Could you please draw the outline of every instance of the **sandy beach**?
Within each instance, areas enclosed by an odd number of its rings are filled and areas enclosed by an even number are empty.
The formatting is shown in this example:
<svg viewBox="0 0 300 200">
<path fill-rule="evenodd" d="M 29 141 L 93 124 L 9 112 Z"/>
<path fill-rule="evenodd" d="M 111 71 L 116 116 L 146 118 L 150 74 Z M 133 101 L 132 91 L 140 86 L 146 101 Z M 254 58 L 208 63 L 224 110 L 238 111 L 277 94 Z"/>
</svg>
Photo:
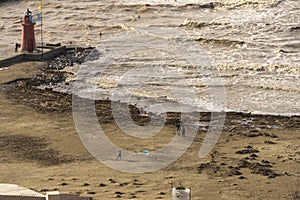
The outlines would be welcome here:
<svg viewBox="0 0 300 200">
<path fill-rule="evenodd" d="M 209 156 L 203 159 L 198 158 L 197 154 L 201 145 L 205 132 L 200 130 L 188 151 L 174 163 L 167 167 L 151 173 L 137 174 L 124 173 L 109 168 L 98 161 L 89 154 L 83 146 L 76 131 L 70 106 L 70 96 L 48 90 L 38 90 L 31 86 L 30 78 L 35 76 L 42 63 L 23 63 L 5 68 L 0 72 L 1 78 L 1 90 L 0 101 L 1 109 L 0 142 L 1 150 L 0 175 L 2 183 L 16 183 L 43 193 L 50 190 L 56 190 L 69 193 L 77 193 L 97 199 L 112 199 L 116 198 L 127 199 L 171 199 L 170 183 L 174 181 L 177 186 L 180 182 L 186 187 L 192 187 L 192 199 L 299 199 L 299 156 L 299 117 L 262 116 L 238 113 L 227 113 L 225 126 L 220 139 Z M 98 115 L 99 121 L 106 131 L 113 142 L 122 147 L 135 151 L 144 146 L 150 149 L 155 149 L 169 140 L 177 133 L 174 121 L 177 113 L 170 113 L 169 121 L 159 135 L 146 140 L 136 140 L 121 132 L 110 116 L 110 102 L 98 101 L 96 105 Z M 138 121 L 143 118 L 137 116 L 137 112 L 132 108 L 132 115 Z M 251 123 L 243 123 L 251 119 Z M 16 79 L 25 79 L 15 82 Z M 27 70 L 31 67 L 30 74 Z"/>
</svg>

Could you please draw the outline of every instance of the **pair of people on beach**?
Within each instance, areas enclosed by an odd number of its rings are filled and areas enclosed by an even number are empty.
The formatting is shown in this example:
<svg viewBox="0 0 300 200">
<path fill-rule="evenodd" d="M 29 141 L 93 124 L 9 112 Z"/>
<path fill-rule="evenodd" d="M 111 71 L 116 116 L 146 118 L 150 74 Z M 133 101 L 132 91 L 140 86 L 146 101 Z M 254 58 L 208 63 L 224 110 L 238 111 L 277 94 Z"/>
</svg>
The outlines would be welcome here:
<svg viewBox="0 0 300 200">
<path fill-rule="evenodd" d="M 182 137 L 183 139 L 185 136 L 185 126 L 183 122 L 178 122 L 176 125 L 177 131 L 177 135 Z"/>
</svg>

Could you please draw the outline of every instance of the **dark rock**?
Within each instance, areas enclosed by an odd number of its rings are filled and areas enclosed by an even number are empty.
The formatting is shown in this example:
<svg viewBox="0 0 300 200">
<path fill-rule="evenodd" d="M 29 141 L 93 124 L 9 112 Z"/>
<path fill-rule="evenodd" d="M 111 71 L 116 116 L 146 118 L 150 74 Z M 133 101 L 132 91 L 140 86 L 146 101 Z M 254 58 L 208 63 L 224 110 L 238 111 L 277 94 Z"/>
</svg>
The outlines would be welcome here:
<svg viewBox="0 0 300 200">
<path fill-rule="evenodd" d="M 101 183 L 97 186 L 102 187 L 106 187 L 107 185 L 103 183 Z"/>
<path fill-rule="evenodd" d="M 147 191 L 144 190 L 137 190 L 136 193 L 143 193 Z"/>
<path fill-rule="evenodd" d="M 116 191 L 115 194 L 120 195 L 126 194 L 124 192 Z"/>
<path fill-rule="evenodd" d="M 115 183 L 117 182 L 112 179 L 107 180 L 111 183 Z"/>
<path fill-rule="evenodd" d="M 288 172 L 285 172 L 284 175 L 291 176 L 292 176 L 292 174 Z"/>
<path fill-rule="evenodd" d="M 213 173 L 217 173 L 215 172 L 219 171 L 220 167 L 216 165 L 214 164 L 216 163 L 209 162 L 207 163 L 201 163 L 198 168 L 198 172 L 201 173 L 202 173 L 203 170 L 208 170 L 212 172 Z"/>
<path fill-rule="evenodd" d="M 264 136 L 274 138 L 278 138 L 278 136 L 274 134 L 272 134 L 264 133 Z"/>
<path fill-rule="evenodd" d="M 127 183 L 121 183 L 118 185 L 123 186 L 125 186 L 129 184 Z"/>
<path fill-rule="evenodd" d="M 139 186 L 144 184 L 140 183 L 134 182 L 133 185 L 136 185 Z"/>
<path fill-rule="evenodd" d="M 90 191 L 89 191 L 86 193 L 94 195 L 95 193 L 96 195 L 96 192 Z"/>
<path fill-rule="evenodd" d="M 279 176 L 279 174 L 273 173 L 269 175 L 268 174 L 268 178 L 277 178 L 275 177 Z"/>
<path fill-rule="evenodd" d="M 239 170 L 238 172 L 238 168 L 234 168 L 230 170 L 228 175 L 230 176 L 237 175 L 241 175 L 242 174 Z"/>
<path fill-rule="evenodd" d="M 81 186 L 89 186 L 91 184 L 87 183 L 85 183 Z"/>
<path fill-rule="evenodd" d="M 252 149 L 243 149 L 245 150 L 241 150 L 234 152 L 237 154 L 243 154 L 258 153 L 259 151 L 260 150 Z"/>
<path fill-rule="evenodd" d="M 268 144 L 277 144 L 275 142 L 269 141 L 267 140 L 263 143 Z"/>
<path fill-rule="evenodd" d="M 257 154 L 251 154 L 250 157 L 253 158 L 257 158 L 258 157 Z"/>
<path fill-rule="evenodd" d="M 273 167 L 269 164 L 265 164 L 259 163 L 258 162 L 252 163 L 244 159 L 241 159 L 239 163 L 238 167 L 243 168 L 249 168 L 253 174 L 260 174 L 264 176 L 267 176 L 271 178 L 278 176 L 272 169 L 269 168 Z"/>
<path fill-rule="evenodd" d="M 47 61 L 44 65 L 31 81 L 29 81 L 30 84 L 34 86 L 47 85 L 54 85 L 61 82 L 64 82 L 66 78 L 66 73 L 67 72 L 63 71 L 66 66 L 73 66 L 75 62 L 79 64 L 85 61 L 87 56 L 89 55 L 92 50 L 90 49 L 78 49 L 76 50 L 70 50 L 56 58 L 51 60 Z"/>
</svg>

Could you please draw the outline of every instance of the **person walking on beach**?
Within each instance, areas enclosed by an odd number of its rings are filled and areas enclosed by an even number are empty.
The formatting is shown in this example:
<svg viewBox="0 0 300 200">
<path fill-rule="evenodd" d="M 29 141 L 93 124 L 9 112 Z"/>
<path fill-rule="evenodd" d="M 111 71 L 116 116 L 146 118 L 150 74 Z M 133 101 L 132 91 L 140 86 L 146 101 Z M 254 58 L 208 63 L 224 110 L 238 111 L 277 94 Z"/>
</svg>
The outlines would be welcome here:
<svg viewBox="0 0 300 200">
<path fill-rule="evenodd" d="M 185 127 L 184 123 L 181 123 L 180 126 L 180 133 L 183 139 L 184 137 L 185 139 Z"/>
<path fill-rule="evenodd" d="M 180 129 L 181 125 L 180 124 L 182 123 L 178 122 L 176 124 L 176 131 L 178 136 L 180 136 Z"/>
<path fill-rule="evenodd" d="M 120 151 L 119 149 L 117 159 L 121 159 L 122 155 L 121 149 Z"/>
<path fill-rule="evenodd" d="M 177 135 L 183 137 L 181 138 L 185 138 L 185 126 L 183 122 L 180 122 L 176 124 L 177 131 Z"/>
</svg>

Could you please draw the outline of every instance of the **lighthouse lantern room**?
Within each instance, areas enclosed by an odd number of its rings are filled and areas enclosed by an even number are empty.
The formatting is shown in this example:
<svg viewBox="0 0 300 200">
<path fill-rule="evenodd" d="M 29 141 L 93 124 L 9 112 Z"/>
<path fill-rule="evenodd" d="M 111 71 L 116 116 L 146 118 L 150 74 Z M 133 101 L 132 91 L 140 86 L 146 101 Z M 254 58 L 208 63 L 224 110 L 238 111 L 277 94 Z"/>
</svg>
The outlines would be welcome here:
<svg viewBox="0 0 300 200">
<path fill-rule="evenodd" d="M 28 8 L 25 13 L 25 14 L 22 25 L 22 36 L 21 51 L 30 53 L 37 50 L 36 46 L 35 35 L 34 27 L 35 23 L 33 23 L 31 19 L 32 17 L 32 13 Z"/>
</svg>

